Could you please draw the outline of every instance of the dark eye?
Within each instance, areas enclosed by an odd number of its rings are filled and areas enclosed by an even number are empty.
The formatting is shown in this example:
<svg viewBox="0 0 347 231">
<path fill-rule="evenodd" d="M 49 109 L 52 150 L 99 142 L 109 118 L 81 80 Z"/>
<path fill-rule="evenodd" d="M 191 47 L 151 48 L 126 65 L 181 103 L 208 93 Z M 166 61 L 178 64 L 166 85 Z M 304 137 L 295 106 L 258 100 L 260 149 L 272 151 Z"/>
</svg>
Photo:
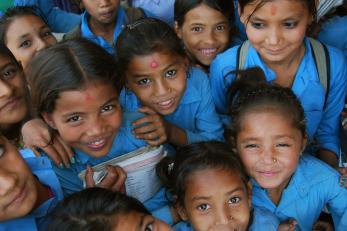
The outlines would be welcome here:
<svg viewBox="0 0 347 231">
<path fill-rule="evenodd" d="M 251 22 L 252 27 L 256 28 L 257 29 L 261 29 L 265 27 L 265 24 L 264 23 L 256 22 Z"/>
<path fill-rule="evenodd" d="M 205 211 L 209 209 L 211 207 L 207 204 L 200 204 L 202 205 L 198 205 L 197 208 L 197 209 L 201 211 Z"/>
<path fill-rule="evenodd" d="M 13 68 L 7 68 L 9 69 L 5 69 L 2 73 L 2 75 L 4 79 L 9 79 L 13 78 L 16 74 L 17 73 L 17 69 Z"/>
<path fill-rule="evenodd" d="M 145 231 L 152 231 L 153 229 L 153 224 L 149 224 L 145 227 Z"/>
<path fill-rule="evenodd" d="M 279 147 L 287 147 L 291 146 L 287 143 L 280 143 L 275 146 Z"/>
<path fill-rule="evenodd" d="M 298 23 L 299 22 L 285 22 L 284 25 L 286 28 L 291 29 L 296 27 Z"/>
<path fill-rule="evenodd" d="M 0 157 L 4 155 L 3 154 L 5 153 L 5 148 L 3 144 L 0 144 Z"/>
<path fill-rule="evenodd" d="M 203 28 L 198 26 L 194 26 L 196 27 L 192 27 L 191 30 L 193 32 L 199 32 L 197 33 L 202 32 Z"/>
<path fill-rule="evenodd" d="M 177 71 L 173 69 L 174 70 L 170 70 L 166 72 L 165 77 L 167 78 L 171 78 L 175 76 L 177 72 Z"/>
<path fill-rule="evenodd" d="M 52 36 L 52 32 L 50 31 L 44 31 L 42 34 L 43 38 L 44 37 Z"/>
<path fill-rule="evenodd" d="M 248 144 L 244 146 L 246 147 L 244 148 L 256 148 L 259 146 L 255 144 Z"/>
<path fill-rule="evenodd" d="M 225 31 L 226 27 L 225 25 L 219 25 L 216 27 L 216 31 Z"/>
<path fill-rule="evenodd" d="M 239 198 L 241 197 L 233 197 L 229 199 L 229 204 L 234 204 L 239 203 L 241 199 Z"/>
<path fill-rule="evenodd" d="M 146 78 L 142 79 L 138 81 L 137 82 L 138 85 L 147 85 L 151 82 L 149 78 Z"/>
<path fill-rule="evenodd" d="M 76 115 L 77 116 L 73 116 L 67 119 L 67 122 L 70 123 L 75 123 L 81 120 L 81 117 Z"/>
<path fill-rule="evenodd" d="M 114 110 L 114 106 L 112 105 L 107 105 L 103 107 L 101 111 L 102 112 L 107 112 L 112 110 L 113 108 Z"/>
<path fill-rule="evenodd" d="M 31 46 L 32 44 L 33 43 L 29 40 L 26 40 L 22 42 L 19 47 L 22 48 L 26 48 Z"/>
</svg>

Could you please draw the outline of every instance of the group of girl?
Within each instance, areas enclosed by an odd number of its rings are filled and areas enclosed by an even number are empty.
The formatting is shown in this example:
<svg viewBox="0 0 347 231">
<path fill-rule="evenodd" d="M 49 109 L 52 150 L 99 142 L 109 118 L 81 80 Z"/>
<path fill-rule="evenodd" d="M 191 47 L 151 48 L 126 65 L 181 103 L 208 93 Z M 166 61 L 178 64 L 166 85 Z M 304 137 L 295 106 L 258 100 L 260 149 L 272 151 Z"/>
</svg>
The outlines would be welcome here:
<svg viewBox="0 0 347 231">
<path fill-rule="evenodd" d="M 122 8 L 117 0 L 99 1 L 82 0 L 86 7 L 86 11 L 74 37 L 58 43 L 45 22 L 34 8 L 18 7 L 8 10 L 0 20 L 0 151 L 0 189 L 1 197 L 0 230 L 224 230 L 311 230 L 322 225 L 318 220 L 323 208 L 330 213 L 336 230 L 347 230 L 347 170 L 338 167 L 339 147 L 339 115 L 343 107 L 347 83 L 347 64 L 342 52 L 335 48 L 323 45 L 325 57 L 323 64 L 315 55 L 317 41 L 307 38 L 306 33 L 315 19 L 316 0 L 239 0 L 237 7 L 249 41 L 233 47 L 237 41 L 233 0 L 175 0 L 175 23 L 173 28 L 158 19 L 138 17 L 137 12 Z M 93 166 L 147 145 L 156 146 L 164 144 L 169 153 L 157 166 L 157 173 L 164 187 L 150 199 L 142 203 L 125 195 L 126 172 L 120 166 L 108 166 L 105 178 L 97 186 L 93 179 Z M 86 169 L 86 190 L 77 174 Z M 322 83 L 321 65 L 325 67 L 327 84 Z M 18 152 L 16 148 L 30 147 Z"/>
</svg>

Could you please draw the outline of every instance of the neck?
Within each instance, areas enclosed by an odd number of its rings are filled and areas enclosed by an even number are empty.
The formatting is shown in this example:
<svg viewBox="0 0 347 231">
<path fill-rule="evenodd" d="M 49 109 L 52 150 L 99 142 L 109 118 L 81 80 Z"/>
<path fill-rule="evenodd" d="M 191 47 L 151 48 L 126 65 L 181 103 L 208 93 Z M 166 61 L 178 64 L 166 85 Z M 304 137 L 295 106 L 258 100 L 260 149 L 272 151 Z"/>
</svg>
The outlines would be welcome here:
<svg viewBox="0 0 347 231">
<path fill-rule="evenodd" d="M 288 185 L 291 178 L 289 178 L 280 185 L 278 187 L 270 189 L 267 189 L 268 194 L 272 202 L 273 202 L 277 207 L 279 203 L 282 196 L 282 194 L 284 190 L 287 186 Z"/>
<path fill-rule="evenodd" d="M 88 23 L 93 33 L 104 38 L 107 42 L 113 41 L 113 37 L 114 29 L 116 22 L 116 18 L 112 23 L 104 24 L 92 19 L 93 18 L 89 18 Z"/>
<path fill-rule="evenodd" d="M 38 194 L 38 196 L 37 200 L 35 204 L 35 209 L 37 208 L 49 199 L 50 199 L 50 191 L 48 187 L 40 183 L 38 179 L 35 176 L 35 183 Z"/>
</svg>

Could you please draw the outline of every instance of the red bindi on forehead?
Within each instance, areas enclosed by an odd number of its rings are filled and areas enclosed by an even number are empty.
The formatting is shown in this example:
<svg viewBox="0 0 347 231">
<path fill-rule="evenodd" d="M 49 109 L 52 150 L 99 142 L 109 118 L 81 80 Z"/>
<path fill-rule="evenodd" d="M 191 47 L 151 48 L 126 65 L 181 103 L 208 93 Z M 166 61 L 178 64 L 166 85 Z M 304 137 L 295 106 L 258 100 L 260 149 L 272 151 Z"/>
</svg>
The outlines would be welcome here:
<svg viewBox="0 0 347 231">
<path fill-rule="evenodd" d="M 276 14 L 277 10 L 277 6 L 273 5 L 271 7 L 271 15 L 274 16 Z"/>
<path fill-rule="evenodd" d="M 152 59 L 150 63 L 150 67 L 153 68 L 157 68 L 159 65 L 158 61 L 153 57 L 152 58 Z"/>
<path fill-rule="evenodd" d="M 93 97 L 88 93 L 86 93 L 85 100 L 86 101 L 88 102 L 93 100 Z"/>
</svg>

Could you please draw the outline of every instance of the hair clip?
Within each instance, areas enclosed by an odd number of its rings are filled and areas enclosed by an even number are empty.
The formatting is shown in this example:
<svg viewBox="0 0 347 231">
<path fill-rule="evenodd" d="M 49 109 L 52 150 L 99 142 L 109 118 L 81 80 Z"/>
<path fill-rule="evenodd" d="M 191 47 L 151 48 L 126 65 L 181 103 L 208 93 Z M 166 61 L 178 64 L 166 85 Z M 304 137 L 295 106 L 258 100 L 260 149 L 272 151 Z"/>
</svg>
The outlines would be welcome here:
<svg viewBox="0 0 347 231">
<path fill-rule="evenodd" d="M 173 163 L 168 164 L 168 172 L 170 175 L 174 167 L 174 162 L 171 162 Z"/>
</svg>

